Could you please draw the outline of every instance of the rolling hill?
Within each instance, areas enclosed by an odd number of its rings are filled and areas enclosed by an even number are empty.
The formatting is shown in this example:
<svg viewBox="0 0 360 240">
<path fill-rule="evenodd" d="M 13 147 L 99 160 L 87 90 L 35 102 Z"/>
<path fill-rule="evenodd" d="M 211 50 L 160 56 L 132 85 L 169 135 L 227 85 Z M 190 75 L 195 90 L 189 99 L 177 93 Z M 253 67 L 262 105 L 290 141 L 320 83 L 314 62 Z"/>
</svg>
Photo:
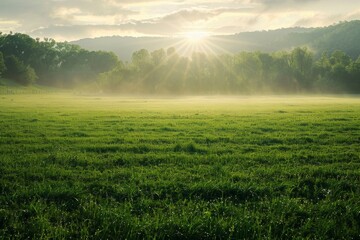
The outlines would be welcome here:
<svg viewBox="0 0 360 240">
<path fill-rule="evenodd" d="M 360 20 L 346 22 L 342 22 L 330 26 L 318 28 L 304 28 L 296 27 L 265 31 L 245 32 L 232 35 L 212 36 L 208 38 L 208 46 L 212 51 L 217 53 L 226 52 L 257 51 L 270 52 L 282 50 L 288 50 L 298 46 L 308 46 L 318 56 L 325 52 L 331 52 L 335 50 L 342 50 L 350 56 L 354 58 L 358 57 L 360 53 Z M 183 39 L 179 38 L 161 37 L 138 37 L 116 36 L 91 38 L 70 42 L 89 50 L 102 50 L 111 51 L 118 55 L 121 59 L 126 61 L 130 60 L 133 52 L 143 48 L 152 51 L 161 48 L 167 48 L 173 46 L 177 46 Z"/>
</svg>

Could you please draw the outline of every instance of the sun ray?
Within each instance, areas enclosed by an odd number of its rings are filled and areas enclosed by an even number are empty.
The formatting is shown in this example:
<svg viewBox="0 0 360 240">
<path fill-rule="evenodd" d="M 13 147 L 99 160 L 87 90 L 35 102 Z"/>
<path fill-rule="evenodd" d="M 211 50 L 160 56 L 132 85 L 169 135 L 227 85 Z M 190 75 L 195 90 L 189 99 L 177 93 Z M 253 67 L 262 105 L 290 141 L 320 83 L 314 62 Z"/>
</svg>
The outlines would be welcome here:
<svg viewBox="0 0 360 240">
<path fill-rule="evenodd" d="M 205 32 L 197 31 L 193 31 L 195 32 L 188 32 L 184 34 L 185 38 L 189 41 L 195 43 L 201 42 L 209 36 L 209 34 Z"/>
</svg>

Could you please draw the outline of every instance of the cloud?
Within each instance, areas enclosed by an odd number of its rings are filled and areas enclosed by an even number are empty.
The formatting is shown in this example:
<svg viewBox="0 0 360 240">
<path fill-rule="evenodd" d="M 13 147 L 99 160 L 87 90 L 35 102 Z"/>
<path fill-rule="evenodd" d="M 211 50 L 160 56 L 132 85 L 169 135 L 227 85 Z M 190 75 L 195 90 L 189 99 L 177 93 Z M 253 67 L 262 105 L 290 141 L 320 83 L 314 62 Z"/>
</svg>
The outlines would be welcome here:
<svg viewBox="0 0 360 240">
<path fill-rule="evenodd" d="M 12 20 L 8 20 L 0 19 L 0 27 L 1 31 L 13 31 L 11 30 L 15 27 L 14 26 L 18 28 L 19 27 L 21 27 L 21 24 L 19 22 Z"/>
<path fill-rule="evenodd" d="M 194 22 L 203 20 L 207 20 L 210 18 L 214 17 L 219 14 L 212 11 L 208 11 L 194 10 L 196 9 L 190 10 L 192 9 L 188 10 L 185 9 L 171 14 L 166 16 L 161 19 L 160 20 L 160 21 L 165 22 L 179 23 L 186 22 Z"/>
<path fill-rule="evenodd" d="M 320 26 L 324 26 L 333 24 L 342 21 L 347 21 L 356 20 L 360 19 L 360 9 L 349 13 L 343 14 L 337 14 L 329 15 L 321 13 L 314 14 L 311 16 L 302 18 L 295 22 L 293 26 L 315 27 Z"/>
<path fill-rule="evenodd" d="M 67 41 L 75 40 L 86 37 L 110 36 L 117 35 L 129 35 L 133 36 L 156 35 L 163 35 L 163 31 L 169 31 L 169 33 L 175 34 L 179 29 L 175 27 L 160 23 L 133 22 L 135 23 L 128 23 L 116 25 L 76 25 L 66 26 L 56 25 L 50 26 L 46 28 L 40 28 L 31 32 L 31 35 L 36 36 L 49 36 L 58 40 L 69 40 Z"/>
<path fill-rule="evenodd" d="M 135 35 L 153 35 L 162 36 L 177 35 L 185 31 L 197 23 L 207 21 L 222 14 L 231 13 L 239 13 L 248 11 L 248 9 L 219 8 L 210 10 L 202 9 L 183 9 L 161 17 L 139 20 L 131 20 L 124 23 L 116 24 L 97 24 L 57 25 L 53 25 L 43 28 L 37 29 L 31 32 L 32 35 L 39 36 L 50 36 L 59 39 L 69 39 L 74 40 L 84 36 L 93 37 L 101 33 L 104 35 L 122 35 L 126 34 Z M 75 8 L 64 12 L 64 17 L 70 11 L 78 12 Z"/>
<path fill-rule="evenodd" d="M 205 21 L 218 16 L 222 14 L 229 13 L 243 13 L 251 11 L 251 9 L 247 8 L 218 8 L 214 9 L 184 9 L 165 16 L 159 21 L 166 22 L 179 23 L 188 22 Z"/>
<path fill-rule="evenodd" d="M 325 1 L 323 0 L 251 0 L 252 3 L 263 4 L 261 5 L 272 6 L 277 7 L 283 5 L 301 5 L 309 3 L 319 2 L 320 1 Z"/>
<path fill-rule="evenodd" d="M 87 37 L 93 37 L 106 35 L 177 35 L 193 29 L 217 33 L 234 33 L 242 31 L 248 31 L 296 26 L 321 26 L 328 25 L 341 20 L 360 19 L 360 2 L 356 0 L 347 0 L 346 4 L 336 0 L 192 0 L 57 0 L 0 0 L 0 31 L 17 31 L 40 37 L 52 37 L 56 39 L 69 40 Z"/>
<path fill-rule="evenodd" d="M 20 23 L 25 31 L 29 31 L 33 29 L 49 25 L 60 24 L 78 24 L 77 19 L 82 16 L 100 16 L 104 17 L 109 16 L 117 17 L 119 19 L 123 19 L 130 16 L 138 14 L 136 11 L 128 9 L 119 4 L 118 1 L 106 0 L 36 0 L 32 1 L 14 0 L 0 0 L 0 16 L 4 19 L 16 21 Z"/>
</svg>

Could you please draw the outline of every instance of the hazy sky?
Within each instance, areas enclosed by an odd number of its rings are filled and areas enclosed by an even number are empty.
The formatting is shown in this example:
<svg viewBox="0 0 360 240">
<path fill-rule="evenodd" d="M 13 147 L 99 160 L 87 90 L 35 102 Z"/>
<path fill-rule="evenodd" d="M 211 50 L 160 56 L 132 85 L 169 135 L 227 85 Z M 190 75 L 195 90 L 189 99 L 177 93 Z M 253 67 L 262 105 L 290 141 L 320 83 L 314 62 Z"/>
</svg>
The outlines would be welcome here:
<svg viewBox="0 0 360 240">
<path fill-rule="evenodd" d="M 139 36 L 148 35 L 175 36 L 194 31 L 208 32 L 210 34 L 228 34 L 246 31 L 263 30 L 297 26 L 312 27 L 329 25 L 344 20 L 360 19 L 360 0 L 208 0 L 177 0 L 173 1 L 155 0 L 0 0 L 0 31 L 5 32 L 9 31 L 26 33 L 36 37 L 51 37 L 57 40 L 73 40 L 88 37 L 123 35 Z"/>
</svg>

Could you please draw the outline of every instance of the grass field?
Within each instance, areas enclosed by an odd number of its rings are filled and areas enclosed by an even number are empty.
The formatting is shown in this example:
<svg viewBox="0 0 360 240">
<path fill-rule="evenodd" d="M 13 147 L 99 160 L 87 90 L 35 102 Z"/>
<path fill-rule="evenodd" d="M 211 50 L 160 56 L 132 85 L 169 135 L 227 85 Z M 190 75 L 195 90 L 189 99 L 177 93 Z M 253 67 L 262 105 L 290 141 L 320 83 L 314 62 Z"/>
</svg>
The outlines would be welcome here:
<svg viewBox="0 0 360 240">
<path fill-rule="evenodd" d="M 0 95 L 0 239 L 71 239 L 305 239 L 360 239 L 360 97 L 310 97 L 164 98 L 160 99 L 81 96 L 51 93 L 47 94 Z"/>
</svg>

